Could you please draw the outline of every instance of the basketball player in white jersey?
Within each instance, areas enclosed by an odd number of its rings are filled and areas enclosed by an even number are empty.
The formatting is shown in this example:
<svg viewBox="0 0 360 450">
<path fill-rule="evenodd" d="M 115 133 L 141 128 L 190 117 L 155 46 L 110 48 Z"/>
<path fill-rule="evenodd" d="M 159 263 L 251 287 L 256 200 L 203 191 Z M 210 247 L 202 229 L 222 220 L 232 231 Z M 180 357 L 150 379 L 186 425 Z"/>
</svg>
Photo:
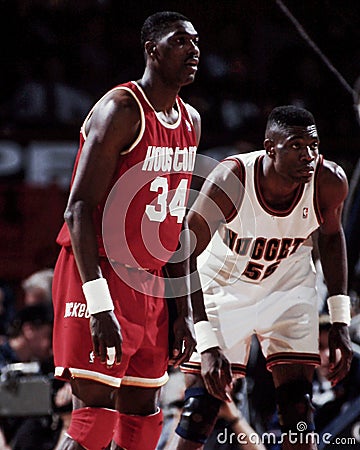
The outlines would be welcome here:
<svg viewBox="0 0 360 450">
<path fill-rule="evenodd" d="M 352 357 L 352 353 L 348 330 L 350 319 L 350 300 L 347 294 L 347 269 L 345 243 L 340 214 L 349 188 L 344 171 L 335 163 L 324 159 L 319 153 L 319 138 L 313 115 L 306 110 L 293 106 L 279 106 L 271 112 L 268 119 L 263 150 L 224 159 L 209 175 L 188 215 L 189 227 L 194 239 L 194 248 L 191 258 L 193 282 L 192 291 L 197 353 L 181 368 L 186 374 L 187 388 L 183 413 L 176 431 L 179 436 L 177 449 L 200 449 L 212 430 L 221 401 L 226 401 L 233 377 L 245 376 L 252 335 L 257 336 L 275 385 L 278 411 L 284 438 L 283 449 L 316 449 L 316 444 L 311 433 L 314 429 L 311 400 L 314 367 L 320 363 L 318 348 L 318 306 L 314 267 L 312 261 L 312 234 L 317 229 L 320 256 L 329 296 L 328 303 L 332 324 L 329 340 L 330 350 L 330 380 L 334 385 L 348 373 Z M 290 433 L 297 433 L 295 438 L 289 439 Z"/>
</svg>

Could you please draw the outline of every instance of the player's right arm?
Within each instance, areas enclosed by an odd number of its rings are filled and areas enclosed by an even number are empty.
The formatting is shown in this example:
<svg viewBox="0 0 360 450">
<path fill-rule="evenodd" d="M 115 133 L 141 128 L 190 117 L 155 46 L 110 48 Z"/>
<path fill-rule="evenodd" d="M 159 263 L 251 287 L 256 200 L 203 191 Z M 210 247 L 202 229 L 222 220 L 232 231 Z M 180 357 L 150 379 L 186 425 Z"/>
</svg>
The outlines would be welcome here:
<svg viewBox="0 0 360 450">
<path fill-rule="evenodd" d="M 195 249 L 190 255 L 191 289 L 193 315 L 198 346 L 198 351 L 201 355 L 202 375 L 205 385 L 210 394 L 226 402 L 229 398 L 228 392 L 231 388 L 232 376 L 229 362 L 214 339 L 210 337 L 208 344 L 202 330 L 209 328 L 206 323 L 208 319 L 205 308 L 202 289 L 197 267 L 197 257 L 204 251 L 218 227 L 233 213 L 234 209 L 241 201 L 243 187 L 239 177 L 239 166 L 233 161 L 227 161 L 218 164 L 206 179 L 198 196 L 188 214 L 187 219 L 192 241 L 191 248 Z"/>
<path fill-rule="evenodd" d="M 99 262 L 97 238 L 93 221 L 93 213 L 95 208 L 105 196 L 117 165 L 120 152 L 131 145 L 137 135 L 140 119 L 139 110 L 134 100 L 126 91 L 116 90 L 109 94 L 97 104 L 87 124 L 86 136 L 71 189 L 64 217 L 70 232 L 72 247 L 82 282 L 84 283 L 102 278 Z M 119 324 L 113 312 L 105 307 L 103 311 L 91 315 L 90 324 L 95 354 L 101 357 L 101 362 L 106 362 L 107 347 L 115 347 L 116 355 L 116 363 L 121 361 L 121 347 L 122 339 Z M 101 305 L 102 298 L 96 300 Z"/>
<path fill-rule="evenodd" d="M 329 310 L 332 326 L 329 333 L 329 346 L 330 352 L 329 357 L 330 369 L 329 379 L 333 386 L 346 376 L 351 367 L 352 353 L 351 342 L 348 327 L 349 323 L 344 322 L 346 315 L 350 323 L 350 300 L 347 294 L 347 263 L 346 244 L 342 224 L 342 212 L 344 203 L 348 193 L 348 184 L 346 175 L 343 169 L 334 162 L 325 160 L 319 176 L 318 187 L 318 202 L 323 220 L 319 230 L 318 243 L 321 262 L 329 297 L 336 302 L 335 310 L 341 309 L 345 314 L 334 314 L 337 316 L 332 318 L 332 307 Z M 336 353 L 338 348 L 342 357 L 337 362 Z"/>
</svg>

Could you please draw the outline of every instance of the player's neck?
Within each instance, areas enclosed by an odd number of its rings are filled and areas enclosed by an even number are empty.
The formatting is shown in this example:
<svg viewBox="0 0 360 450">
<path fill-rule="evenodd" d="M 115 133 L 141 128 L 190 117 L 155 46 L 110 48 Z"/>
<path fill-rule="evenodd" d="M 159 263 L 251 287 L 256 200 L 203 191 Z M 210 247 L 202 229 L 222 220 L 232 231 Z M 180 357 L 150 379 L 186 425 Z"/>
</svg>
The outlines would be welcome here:
<svg viewBox="0 0 360 450">
<path fill-rule="evenodd" d="M 175 103 L 176 97 L 180 89 L 164 83 L 158 78 L 150 75 L 146 70 L 143 76 L 138 82 L 138 83 L 145 93 L 148 99 L 156 112 L 162 112 L 166 115 L 171 114 Z"/>
<path fill-rule="evenodd" d="M 299 192 L 300 184 L 276 172 L 276 171 L 273 165 L 264 163 L 259 171 L 259 183 L 262 194 L 267 204 L 272 207 L 280 210 L 283 209 L 287 209 Z"/>
</svg>

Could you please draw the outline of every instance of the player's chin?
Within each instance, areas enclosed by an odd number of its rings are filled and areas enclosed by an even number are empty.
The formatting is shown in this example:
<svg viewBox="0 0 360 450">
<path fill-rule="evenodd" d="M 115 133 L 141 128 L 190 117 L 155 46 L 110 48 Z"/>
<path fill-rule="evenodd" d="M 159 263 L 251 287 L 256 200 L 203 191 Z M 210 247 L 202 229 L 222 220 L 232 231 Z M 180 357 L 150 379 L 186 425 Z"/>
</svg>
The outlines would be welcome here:
<svg viewBox="0 0 360 450">
<path fill-rule="evenodd" d="M 307 173 L 309 174 L 297 175 L 295 178 L 297 183 L 305 184 L 310 182 L 313 176 L 313 173 Z"/>
<path fill-rule="evenodd" d="M 182 83 L 182 87 L 183 86 L 193 83 L 195 79 L 196 73 L 192 73 L 190 74 L 189 74 L 185 77 L 183 79 L 181 85 Z"/>
<path fill-rule="evenodd" d="M 183 86 L 193 83 L 195 79 L 198 68 L 196 65 L 192 65 L 188 64 L 190 65 L 186 65 L 179 70 L 177 74 L 177 78 L 180 85 Z"/>
</svg>

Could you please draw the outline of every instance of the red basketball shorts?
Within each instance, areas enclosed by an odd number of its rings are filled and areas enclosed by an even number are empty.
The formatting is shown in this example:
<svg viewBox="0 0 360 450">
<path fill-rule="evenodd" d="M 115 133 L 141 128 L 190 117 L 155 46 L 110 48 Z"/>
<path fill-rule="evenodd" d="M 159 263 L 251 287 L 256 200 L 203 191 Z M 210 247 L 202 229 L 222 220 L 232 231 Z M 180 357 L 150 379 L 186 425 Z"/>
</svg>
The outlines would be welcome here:
<svg viewBox="0 0 360 450">
<path fill-rule="evenodd" d="M 54 271 L 53 288 L 54 318 L 53 346 L 56 377 L 66 379 L 70 377 L 89 379 L 117 387 L 121 384 L 145 387 L 160 387 L 168 380 L 167 368 L 168 358 L 168 315 L 166 302 L 163 297 L 164 285 L 161 270 L 149 272 L 122 266 L 122 276 L 115 272 L 108 261 L 104 257 L 100 263 L 103 276 L 107 279 L 114 306 L 114 312 L 120 324 L 123 339 L 121 364 L 110 367 L 100 363 L 100 358 L 94 356 L 89 325 L 89 317 L 82 289 L 82 283 L 77 268 L 74 256 L 68 249 L 62 248 Z"/>
</svg>

